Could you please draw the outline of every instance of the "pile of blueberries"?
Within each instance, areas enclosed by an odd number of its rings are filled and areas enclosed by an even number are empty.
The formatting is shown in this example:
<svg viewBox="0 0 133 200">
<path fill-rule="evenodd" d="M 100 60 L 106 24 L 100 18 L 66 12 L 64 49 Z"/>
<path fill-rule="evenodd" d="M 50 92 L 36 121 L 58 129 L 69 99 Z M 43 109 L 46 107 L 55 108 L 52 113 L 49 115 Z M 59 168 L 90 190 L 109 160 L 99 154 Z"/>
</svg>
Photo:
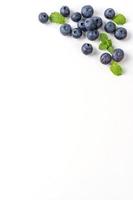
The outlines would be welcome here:
<svg viewBox="0 0 133 200">
<path fill-rule="evenodd" d="M 68 6 L 62 6 L 60 10 L 60 14 L 65 17 L 69 17 L 70 16 L 72 21 L 77 23 L 77 27 L 76 28 L 72 28 L 70 24 L 66 23 L 60 26 L 60 32 L 65 36 L 71 36 L 76 39 L 81 37 L 83 33 L 86 34 L 87 38 L 92 41 L 96 40 L 99 36 L 99 30 L 97 30 L 103 26 L 103 22 L 102 18 L 97 16 L 93 16 L 94 12 L 93 6 L 87 5 L 83 7 L 82 6 L 81 12 L 75 12 L 71 14 L 70 10 Z M 127 31 L 125 28 L 121 27 L 117 27 L 115 23 L 112 21 L 110 21 L 114 18 L 115 14 L 115 13 L 114 9 L 110 8 L 109 8 L 105 10 L 104 14 L 106 18 L 110 20 L 104 26 L 104 30 L 108 33 L 114 34 L 115 38 L 119 40 L 121 40 L 127 37 Z M 123 50 L 119 48 L 120 49 L 115 49 L 112 55 L 108 53 L 103 53 L 100 58 L 101 62 L 104 64 L 108 64 L 110 63 L 112 59 L 117 62 L 119 62 L 123 59 L 124 55 L 124 51 Z M 88 55 L 92 53 L 93 51 L 93 47 L 90 43 L 86 43 L 82 45 L 81 49 L 83 53 L 83 54 Z M 45 23 L 47 22 L 49 18 L 47 14 L 45 13 L 41 13 L 40 12 L 39 19 L 41 23 Z"/>
</svg>

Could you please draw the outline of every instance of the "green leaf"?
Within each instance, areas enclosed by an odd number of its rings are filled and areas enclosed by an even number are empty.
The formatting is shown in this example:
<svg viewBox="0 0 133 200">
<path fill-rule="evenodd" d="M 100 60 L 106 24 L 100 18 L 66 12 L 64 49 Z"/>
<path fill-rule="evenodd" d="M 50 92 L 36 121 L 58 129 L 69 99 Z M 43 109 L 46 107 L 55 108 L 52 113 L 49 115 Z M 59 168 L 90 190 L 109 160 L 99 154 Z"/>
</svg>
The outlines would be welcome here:
<svg viewBox="0 0 133 200">
<path fill-rule="evenodd" d="M 102 50 L 106 50 L 107 49 L 107 45 L 103 43 L 100 43 L 99 45 L 99 49 Z"/>
<path fill-rule="evenodd" d="M 110 38 L 108 41 L 108 47 L 112 47 L 112 40 Z"/>
<path fill-rule="evenodd" d="M 116 24 L 121 25 L 125 24 L 127 20 L 126 21 L 126 17 L 122 14 L 120 14 L 116 15 L 113 19 L 113 20 Z"/>
<path fill-rule="evenodd" d="M 103 43 L 106 44 L 107 48 L 108 49 L 111 45 L 112 47 L 112 41 L 111 44 L 109 40 L 107 40 Z"/>
<path fill-rule="evenodd" d="M 100 41 L 104 43 L 104 42 L 108 40 L 108 35 L 105 33 L 100 33 L 99 40 L 100 38 Z"/>
<path fill-rule="evenodd" d="M 114 49 L 112 45 L 112 40 L 107 37 L 109 36 L 105 33 L 101 33 L 99 39 L 100 37 L 101 44 L 100 42 L 99 49 L 102 50 L 106 50 L 110 52 L 111 53 L 113 53 Z"/>
<path fill-rule="evenodd" d="M 51 14 L 49 18 L 51 22 L 59 24 L 64 24 L 66 21 L 65 17 L 64 17 L 58 12 L 55 12 L 51 13 Z"/>
<path fill-rule="evenodd" d="M 123 74 L 123 71 L 121 67 L 117 62 L 113 61 L 111 64 L 110 69 L 111 71 L 114 75 L 119 76 Z"/>
<path fill-rule="evenodd" d="M 112 54 L 114 51 L 114 50 L 113 46 L 110 46 L 107 50 Z"/>
</svg>

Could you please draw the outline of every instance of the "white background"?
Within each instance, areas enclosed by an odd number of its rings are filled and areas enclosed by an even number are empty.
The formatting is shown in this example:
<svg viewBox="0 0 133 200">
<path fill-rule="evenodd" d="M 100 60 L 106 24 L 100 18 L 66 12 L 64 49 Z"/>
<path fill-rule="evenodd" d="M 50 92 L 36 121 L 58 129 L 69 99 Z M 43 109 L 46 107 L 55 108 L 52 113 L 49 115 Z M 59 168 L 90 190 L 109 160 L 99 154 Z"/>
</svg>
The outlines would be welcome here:
<svg viewBox="0 0 133 200">
<path fill-rule="evenodd" d="M 113 200 L 133 200 L 133 58 L 132 54 L 133 50 L 133 12 L 131 0 L 91 0 L 87 1 L 83 0 L 59 1 L 55 0 L 51 1 L 43 0 L 36 1 L 30 0 L 15 0 L 9 1 L 5 0 L 0 2 L 0 199 L 3 200 Z M 88 40 L 84 38 L 80 40 L 64 37 L 60 34 L 58 25 L 43 25 L 38 22 L 38 15 L 41 11 L 45 11 L 49 13 L 53 11 L 58 11 L 62 5 L 69 5 L 73 11 L 80 11 L 81 7 L 89 3 L 95 7 L 95 15 L 103 16 L 104 9 L 111 7 L 127 16 L 129 22 L 125 25 L 129 33 L 128 38 L 124 41 L 113 40 L 116 47 L 123 48 L 126 53 L 125 59 L 122 63 L 125 73 L 122 77 L 116 77 L 109 71 L 108 67 L 101 64 L 99 60 L 100 52 L 97 50 L 98 42 L 91 42 L 94 47 L 94 55 L 90 56 L 85 56 L 80 52 L 81 45 Z"/>
</svg>

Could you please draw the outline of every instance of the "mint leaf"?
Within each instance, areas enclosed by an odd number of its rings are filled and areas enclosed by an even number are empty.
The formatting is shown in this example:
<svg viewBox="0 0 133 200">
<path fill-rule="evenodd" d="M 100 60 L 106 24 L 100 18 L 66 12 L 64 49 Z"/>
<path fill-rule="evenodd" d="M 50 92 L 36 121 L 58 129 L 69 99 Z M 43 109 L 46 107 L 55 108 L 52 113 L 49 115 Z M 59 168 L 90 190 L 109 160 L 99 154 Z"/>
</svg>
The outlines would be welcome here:
<svg viewBox="0 0 133 200">
<path fill-rule="evenodd" d="M 106 50 L 112 54 L 114 51 L 113 45 L 112 44 L 112 40 L 107 37 L 109 36 L 105 33 L 101 33 L 99 37 L 99 38 L 101 42 L 99 45 L 99 49 L 102 50 Z M 110 68 L 111 71 L 114 75 L 119 76 L 123 74 L 123 72 L 122 68 L 117 62 L 113 61 L 112 62 Z"/>
<path fill-rule="evenodd" d="M 126 21 L 126 17 L 122 14 L 120 14 L 116 15 L 113 19 L 113 20 L 116 24 L 121 25 L 125 24 L 127 20 Z"/>
<path fill-rule="evenodd" d="M 51 13 L 51 14 L 49 18 L 51 22 L 59 24 L 64 24 L 66 21 L 65 17 L 64 17 L 58 12 L 55 12 Z"/>
<path fill-rule="evenodd" d="M 111 47 L 112 45 L 112 40 L 110 39 L 108 39 L 108 47 Z"/>
<path fill-rule="evenodd" d="M 119 76 L 123 74 L 123 71 L 121 67 L 117 62 L 113 61 L 111 64 L 110 69 L 111 71 L 114 75 Z"/>
<path fill-rule="evenodd" d="M 99 40 L 100 38 L 100 41 L 104 43 L 104 42 L 108 40 L 108 35 L 105 33 L 100 33 Z"/>
<path fill-rule="evenodd" d="M 113 46 L 110 46 L 107 50 L 112 54 L 114 50 Z"/>
<path fill-rule="evenodd" d="M 114 49 L 112 45 L 112 40 L 109 39 L 106 33 L 101 33 L 100 36 L 101 43 L 99 45 L 99 49 L 102 50 L 106 50 L 110 52 L 111 53 L 113 53 Z"/>
<path fill-rule="evenodd" d="M 107 45 L 104 43 L 100 43 L 99 45 L 99 49 L 102 50 L 106 50 L 107 49 Z"/>
<path fill-rule="evenodd" d="M 103 42 L 105 43 L 103 44 L 106 44 L 107 48 L 107 49 L 112 46 L 112 41 L 111 40 L 107 40 Z"/>
</svg>

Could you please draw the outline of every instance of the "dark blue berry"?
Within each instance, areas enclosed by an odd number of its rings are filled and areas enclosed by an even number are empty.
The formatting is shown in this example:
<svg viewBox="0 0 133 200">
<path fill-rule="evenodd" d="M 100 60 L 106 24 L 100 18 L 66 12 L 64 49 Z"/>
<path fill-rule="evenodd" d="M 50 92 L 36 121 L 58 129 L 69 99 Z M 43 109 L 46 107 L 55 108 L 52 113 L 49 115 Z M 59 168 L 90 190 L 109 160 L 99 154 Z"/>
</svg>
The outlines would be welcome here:
<svg viewBox="0 0 133 200">
<path fill-rule="evenodd" d="M 70 15 L 70 10 L 68 6 L 63 6 L 62 8 L 61 6 L 60 12 L 62 16 L 67 17 Z"/>
<path fill-rule="evenodd" d="M 64 24 L 60 26 L 60 31 L 64 36 L 69 35 L 71 35 L 72 31 L 72 29 L 70 25 L 68 24 Z"/>
<path fill-rule="evenodd" d="M 116 29 L 115 34 L 114 34 L 117 39 L 120 40 L 125 39 L 127 36 L 127 30 L 125 28 L 121 27 L 120 27 Z"/>
<path fill-rule="evenodd" d="M 120 62 L 124 57 L 124 51 L 121 49 L 115 49 L 112 55 L 112 59 L 117 62 Z"/>
<path fill-rule="evenodd" d="M 101 62 L 101 63 L 106 65 L 110 63 L 112 59 L 111 55 L 109 53 L 106 53 L 102 54 L 100 58 Z"/>
<path fill-rule="evenodd" d="M 94 12 L 94 10 L 92 6 L 88 5 L 87 5 L 83 7 L 82 6 L 81 13 L 84 18 L 88 18 L 92 17 L 92 16 Z"/>
<path fill-rule="evenodd" d="M 97 28 L 97 29 L 101 27 L 103 24 L 103 22 L 101 18 L 96 16 L 92 17 L 92 18 L 96 24 Z"/>
<path fill-rule="evenodd" d="M 96 30 L 92 31 L 88 31 L 87 34 L 87 38 L 92 41 L 97 39 L 99 36 L 99 32 Z"/>
<path fill-rule="evenodd" d="M 72 36 L 75 38 L 80 38 L 82 36 L 82 32 L 80 28 L 74 28 L 72 31 Z"/>
<path fill-rule="evenodd" d="M 107 19 L 113 19 L 115 15 L 115 13 L 114 9 L 110 8 L 109 8 L 105 10 L 104 14 Z"/>
<path fill-rule="evenodd" d="M 85 26 L 88 31 L 92 31 L 97 29 L 97 22 L 96 24 L 95 20 L 92 19 L 94 18 L 87 18 L 85 21 Z"/>
<path fill-rule="evenodd" d="M 116 29 L 116 25 L 111 21 L 110 21 L 106 23 L 104 27 L 105 31 L 109 33 L 114 33 Z"/>
<path fill-rule="evenodd" d="M 92 53 L 93 49 L 92 45 L 87 43 L 83 44 L 81 49 L 83 53 L 83 54 L 88 55 Z"/>
<path fill-rule="evenodd" d="M 81 19 L 78 23 L 77 25 L 79 29 L 80 27 L 81 31 L 86 32 L 87 30 L 85 26 L 85 19 Z"/>
<path fill-rule="evenodd" d="M 42 12 L 44 13 L 40 13 L 38 17 L 40 22 L 43 23 L 47 23 L 49 18 L 47 14 L 48 13 Z"/>
<path fill-rule="evenodd" d="M 78 12 L 76 12 L 72 14 L 71 17 L 72 21 L 77 22 L 81 20 L 81 14 Z"/>
</svg>

